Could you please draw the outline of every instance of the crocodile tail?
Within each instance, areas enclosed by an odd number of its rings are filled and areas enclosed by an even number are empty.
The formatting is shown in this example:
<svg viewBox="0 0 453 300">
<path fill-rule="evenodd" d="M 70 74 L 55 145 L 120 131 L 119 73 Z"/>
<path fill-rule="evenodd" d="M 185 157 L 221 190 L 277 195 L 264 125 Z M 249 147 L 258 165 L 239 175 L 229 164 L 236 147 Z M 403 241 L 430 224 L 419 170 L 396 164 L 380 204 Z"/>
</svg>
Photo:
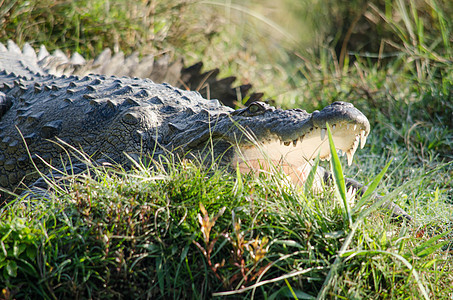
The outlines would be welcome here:
<svg viewBox="0 0 453 300">
<path fill-rule="evenodd" d="M 108 47 L 94 59 L 88 60 L 76 52 L 68 56 L 60 50 L 55 50 L 51 55 L 42 44 L 37 54 L 29 44 L 25 44 L 22 50 L 11 40 L 6 47 L 0 43 L 0 51 L 6 51 L 23 54 L 35 61 L 33 72 L 52 74 L 57 76 L 66 75 L 76 75 L 83 76 L 93 73 L 97 74 L 145 78 L 149 78 L 155 82 L 160 83 L 166 82 L 182 89 L 199 91 L 204 98 L 220 100 L 223 104 L 232 107 L 240 106 L 247 97 L 247 103 L 262 99 L 263 93 L 250 93 L 252 86 L 248 84 L 233 87 L 236 77 L 229 77 L 218 79 L 219 70 L 202 71 L 203 63 L 199 62 L 186 68 L 182 59 L 172 61 L 167 53 L 158 56 L 148 55 L 140 58 L 137 51 L 126 57 L 123 52 L 113 53 Z M 38 70 L 35 65 L 39 66 Z"/>
</svg>

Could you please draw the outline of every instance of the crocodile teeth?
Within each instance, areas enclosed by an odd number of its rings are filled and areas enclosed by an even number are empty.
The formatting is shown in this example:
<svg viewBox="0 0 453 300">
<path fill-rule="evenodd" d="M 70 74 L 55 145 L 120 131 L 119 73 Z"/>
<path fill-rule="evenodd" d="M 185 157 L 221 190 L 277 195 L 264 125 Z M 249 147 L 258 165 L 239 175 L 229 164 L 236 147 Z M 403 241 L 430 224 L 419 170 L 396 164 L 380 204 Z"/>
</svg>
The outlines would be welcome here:
<svg viewBox="0 0 453 300">
<path fill-rule="evenodd" d="M 346 153 L 348 163 L 349 167 L 352 163 L 353 157 L 358 147 L 359 143 L 361 140 L 361 136 L 357 135 L 351 147 Z"/>
<path fill-rule="evenodd" d="M 358 147 L 359 143 L 360 137 L 357 135 L 355 139 L 351 150 L 353 151 L 353 155 L 355 153 Z"/>
<path fill-rule="evenodd" d="M 346 152 L 348 164 L 349 167 L 352 163 L 353 157 L 354 155 L 352 149 L 350 150 L 349 150 Z"/>
<path fill-rule="evenodd" d="M 335 130 L 336 126 L 335 124 L 333 125 L 332 126 L 332 132 Z"/>
<path fill-rule="evenodd" d="M 291 142 L 289 141 L 285 141 L 284 144 L 285 146 L 289 146 Z"/>
<path fill-rule="evenodd" d="M 297 141 L 299 140 L 296 139 L 294 140 L 293 141 L 293 146 L 296 147 L 297 145 Z"/>
<path fill-rule="evenodd" d="M 357 125 L 354 125 L 353 130 L 354 128 L 354 132 L 357 128 Z"/>
<path fill-rule="evenodd" d="M 324 140 L 326 134 L 326 130 L 327 129 L 323 128 L 321 130 L 321 140 Z"/>
<path fill-rule="evenodd" d="M 367 138 L 365 134 L 365 131 L 363 130 L 361 131 L 360 140 L 360 148 L 363 149 L 366 143 Z"/>
</svg>

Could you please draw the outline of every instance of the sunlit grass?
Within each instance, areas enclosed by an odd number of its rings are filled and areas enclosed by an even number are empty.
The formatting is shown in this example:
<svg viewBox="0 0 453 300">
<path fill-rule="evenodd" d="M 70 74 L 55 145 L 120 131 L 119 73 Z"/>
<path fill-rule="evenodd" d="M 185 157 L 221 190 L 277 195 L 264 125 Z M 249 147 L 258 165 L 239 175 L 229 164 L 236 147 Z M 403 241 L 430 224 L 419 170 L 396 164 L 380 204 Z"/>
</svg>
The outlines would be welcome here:
<svg viewBox="0 0 453 300">
<path fill-rule="evenodd" d="M 143 54 L 172 51 L 193 61 L 203 58 L 206 67 L 219 67 L 224 74 L 237 76 L 285 107 L 300 107 L 310 111 L 335 101 L 350 101 L 370 118 L 372 130 L 365 148 L 357 152 L 352 167 L 339 170 L 340 160 L 333 159 L 339 185 L 344 174 L 371 186 L 372 190 L 401 206 L 414 217 L 414 224 L 392 223 L 388 213 L 366 196 L 350 207 L 344 190 L 329 186 L 320 194 L 309 192 L 310 182 L 302 189 L 286 184 L 284 176 L 248 175 L 215 168 L 205 168 L 194 162 L 168 159 L 168 163 L 150 168 L 139 165 L 132 171 L 92 169 L 90 175 L 69 176 L 69 184 L 48 200 L 17 199 L 2 209 L 0 219 L 0 287 L 4 298 L 124 297 L 135 298 L 209 298 L 215 296 L 264 299 L 289 298 L 309 299 L 321 296 L 328 298 L 429 298 L 449 299 L 452 295 L 451 222 L 452 218 L 453 88 L 451 4 L 447 1 L 385 1 L 384 5 L 368 5 L 363 13 L 364 19 L 383 25 L 384 32 L 374 44 L 383 45 L 372 53 L 351 48 L 352 44 L 339 40 L 341 55 L 333 32 L 324 28 L 311 47 L 303 48 L 275 36 L 274 20 L 265 8 L 255 12 L 253 3 L 240 4 L 233 1 L 156 1 L 156 5 L 118 1 L 4 1 L 0 9 L 2 43 L 9 37 L 19 43 L 32 40 L 34 47 L 44 42 L 48 48 L 79 52 L 92 57 L 105 47 L 120 48 L 127 53 L 138 50 Z M 322 2 L 317 2 L 318 22 L 323 23 Z M 328 12 L 348 12 L 351 7 L 337 7 Z"/>
<path fill-rule="evenodd" d="M 156 164 L 145 172 L 138 170 L 127 172 L 92 168 L 90 174 L 69 175 L 71 183 L 66 192 L 59 192 L 50 199 L 18 199 L 2 209 L 1 226 L 3 251 L 1 281 L 5 283 L 6 292 L 19 298 L 29 295 L 45 297 L 54 294 L 58 298 L 76 295 L 102 297 L 110 293 L 138 297 L 144 293 L 154 298 L 207 297 L 211 295 L 234 295 L 246 298 L 285 295 L 290 291 L 308 297 L 342 295 L 375 295 L 383 289 L 390 293 L 409 293 L 422 296 L 428 292 L 432 279 L 441 283 L 450 280 L 447 272 L 437 274 L 435 279 L 428 275 L 439 263 L 448 268 L 443 262 L 447 253 L 440 249 L 450 242 L 444 237 L 450 231 L 432 219 L 429 228 L 419 228 L 414 224 L 391 224 L 388 213 L 375 205 L 369 210 L 369 201 L 359 201 L 358 206 L 350 207 L 330 187 L 319 194 L 306 193 L 275 176 L 232 174 L 223 170 L 210 171 L 189 160 L 162 165 Z M 334 156 L 333 170 L 340 176 L 339 160 Z M 384 171 L 375 179 L 376 183 L 384 176 Z M 351 289 L 350 284 L 362 287 Z"/>
</svg>

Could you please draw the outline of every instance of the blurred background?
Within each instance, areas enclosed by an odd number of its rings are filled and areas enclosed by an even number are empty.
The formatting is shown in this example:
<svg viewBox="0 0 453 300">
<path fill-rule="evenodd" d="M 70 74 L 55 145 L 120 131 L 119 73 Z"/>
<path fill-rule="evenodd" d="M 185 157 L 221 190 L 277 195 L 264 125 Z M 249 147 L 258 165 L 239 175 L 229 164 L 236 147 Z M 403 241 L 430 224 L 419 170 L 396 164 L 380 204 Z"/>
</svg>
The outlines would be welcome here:
<svg viewBox="0 0 453 300">
<path fill-rule="evenodd" d="M 405 55 L 415 55 L 436 60 L 443 57 L 451 62 L 451 18 L 453 14 L 453 2 L 449 0 L 372 0 L 335 1 L 331 0 L 293 0 L 265 1 L 249 0 L 242 1 L 224 0 L 154 0 L 150 1 L 100 0 L 53 1 L 47 0 L 0 0 L 0 41 L 4 43 L 10 38 L 20 45 L 27 41 L 36 47 L 44 43 L 49 50 L 60 49 L 69 53 L 76 51 L 89 58 L 97 55 L 106 47 L 128 53 L 137 50 L 142 54 L 169 52 L 178 57 L 183 57 L 189 64 L 202 59 L 207 68 L 217 67 L 226 75 L 234 74 L 243 82 L 253 82 L 255 87 L 278 99 L 284 98 L 289 85 L 297 85 L 298 76 L 308 76 L 300 70 L 316 63 L 319 67 L 335 67 L 337 72 L 358 59 L 383 64 Z"/>
</svg>

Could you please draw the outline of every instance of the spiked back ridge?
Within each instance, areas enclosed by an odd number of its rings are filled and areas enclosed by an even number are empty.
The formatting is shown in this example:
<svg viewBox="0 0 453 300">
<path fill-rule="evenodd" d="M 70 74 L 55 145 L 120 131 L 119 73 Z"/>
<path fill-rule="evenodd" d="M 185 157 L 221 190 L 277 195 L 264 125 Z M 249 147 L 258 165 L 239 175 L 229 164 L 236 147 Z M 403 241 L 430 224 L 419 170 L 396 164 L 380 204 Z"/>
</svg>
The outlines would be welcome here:
<svg viewBox="0 0 453 300">
<path fill-rule="evenodd" d="M 27 65 L 36 66 L 30 71 L 35 73 L 41 71 L 57 76 L 66 75 L 74 75 L 85 76 L 89 74 L 114 75 L 119 77 L 126 76 L 131 77 L 148 78 L 157 83 L 165 82 L 182 89 L 199 91 L 204 98 L 211 99 L 217 99 L 225 105 L 232 107 L 240 106 L 243 98 L 249 97 L 247 104 L 262 99 L 263 93 L 249 93 L 252 87 L 250 84 L 241 85 L 237 87 L 232 87 L 236 77 L 232 76 L 218 80 L 219 69 L 202 72 L 203 63 L 199 62 L 186 68 L 182 59 L 171 61 L 170 56 L 165 54 L 160 56 L 148 55 L 140 59 L 139 54 L 135 52 L 126 57 L 123 52 L 113 53 L 108 47 L 93 60 L 87 60 L 78 53 L 74 53 L 69 57 L 59 49 L 50 54 L 42 44 L 38 53 L 26 42 L 22 50 L 13 41 L 9 40 L 6 47 L 0 43 L 0 52 L 7 52 L 21 54 L 28 60 Z"/>
</svg>

